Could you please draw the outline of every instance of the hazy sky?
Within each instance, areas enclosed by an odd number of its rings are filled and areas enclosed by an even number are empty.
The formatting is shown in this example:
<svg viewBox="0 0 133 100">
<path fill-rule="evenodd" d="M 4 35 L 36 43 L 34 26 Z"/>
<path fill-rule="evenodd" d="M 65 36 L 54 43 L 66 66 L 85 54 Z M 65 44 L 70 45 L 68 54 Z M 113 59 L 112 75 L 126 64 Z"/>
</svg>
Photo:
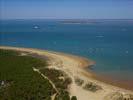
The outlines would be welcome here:
<svg viewBox="0 0 133 100">
<path fill-rule="evenodd" d="M 77 18 L 96 19 L 133 19 L 133 0 L 0 0 L 0 18 L 11 19 L 24 19 L 29 18 L 27 19 L 33 18 L 37 19 L 42 18 L 52 18 L 56 19 L 73 18 Z"/>
</svg>

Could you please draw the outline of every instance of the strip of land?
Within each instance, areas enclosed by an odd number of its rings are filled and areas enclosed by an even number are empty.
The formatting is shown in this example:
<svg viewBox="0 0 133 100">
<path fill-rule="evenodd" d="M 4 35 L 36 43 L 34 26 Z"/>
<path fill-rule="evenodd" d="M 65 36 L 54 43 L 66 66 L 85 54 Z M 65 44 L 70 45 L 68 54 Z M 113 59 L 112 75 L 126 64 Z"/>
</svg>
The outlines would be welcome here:
<svg viewBox="0 0 133 100">
<path fill-rule="evenodd" d="M 23 55 L 26 53 L 28 53 L 32 55 L 46 60 L 47 57 L 47 59 L 49 64 L 48 68 L 50 69 L 50 68 L 62 71 L 63 72 L 69 77 L 70 77 L 72 81 L 68 88 L 69 89 L 67 89 L 71 96 L 76 96 L 77 98 L 77 100 L 89 100 L 87 99 L 96 100 L 114 100 L 109 98 L 111 98 L 115 97 L 115 98 L 119 96 L 119 98 L 123 98 L 118 100 L 127 100 L 125 98 L 132 98 L 128 100 L 133 100 L 133 95 L 133 91 L 125 89 L 115 86 L 96 80 L 95 75 L 90 70 L 90 72 L 85 70 L 85 68 L 94 64 L 96 63 L 92 61 L 85 58 L 72 55 L 61 53 L 50 51 L 36 49 L 28 48 L 22 48 L 12 47 L 0 46 L 0 49 L 16 50 L 17 51 L 26 52 L 21 55 Z M 59 77 L 62 78 L 63 80 L 63 77 Z M 42 68 L 38 69 L 41 70 L 41 69 Z"/>
</svg>

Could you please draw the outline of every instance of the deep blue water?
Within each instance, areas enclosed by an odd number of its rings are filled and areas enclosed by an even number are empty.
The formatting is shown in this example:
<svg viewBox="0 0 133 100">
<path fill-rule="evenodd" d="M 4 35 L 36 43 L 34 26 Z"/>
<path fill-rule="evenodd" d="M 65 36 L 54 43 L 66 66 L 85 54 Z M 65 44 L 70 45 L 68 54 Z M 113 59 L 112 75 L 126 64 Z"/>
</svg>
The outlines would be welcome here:
<svg viewBox="0 0 133 100">
<path fill-rule="evenodd" d="M 100 19 L 101 23 L 81 24 L 64 24 L 58 20 L 1 20 L 0 23 L 0 45 L 16 46 L 21 47 L 27 47 L 38 48 L 56 51 L 74 54 L 82 56 L 87 57 L 95 61 L 96 61 L 96 65 L 93 67 L 93 71 L 103 75 L 114 77 L 121 80 L 129 80 L 133 81 L 133 21 L 116 21 L 118 20 L 111 21 L 105 20 L 107 21 L 101 20 Z M 38 28 L 33 28 L 38 25 Z"/>
</svg>

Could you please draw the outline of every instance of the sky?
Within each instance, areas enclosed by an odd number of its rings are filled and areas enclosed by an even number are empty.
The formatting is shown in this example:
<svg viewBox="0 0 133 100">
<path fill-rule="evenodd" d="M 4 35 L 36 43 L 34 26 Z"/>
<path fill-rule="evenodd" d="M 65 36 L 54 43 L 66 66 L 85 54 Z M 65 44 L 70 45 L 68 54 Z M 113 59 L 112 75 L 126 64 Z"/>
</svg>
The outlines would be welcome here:
<svg viewBox="0 0 133 100">
<path fill-rule="evenodd" d="M 133 0 L 0 0 L 0 19 L 133 19 Z"/>
</svg>

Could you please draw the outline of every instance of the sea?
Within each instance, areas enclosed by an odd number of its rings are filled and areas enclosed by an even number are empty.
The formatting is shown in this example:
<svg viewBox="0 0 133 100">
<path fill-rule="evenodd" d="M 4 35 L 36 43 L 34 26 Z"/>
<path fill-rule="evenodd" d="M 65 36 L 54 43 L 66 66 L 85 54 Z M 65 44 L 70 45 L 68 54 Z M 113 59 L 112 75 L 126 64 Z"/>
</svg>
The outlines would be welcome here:
<svg viewBox="0 0 133 100">
<path fill-rule="evenodd" d="M 96 19 L 98 20 L 92 19 L 83 21 L 79 20 L 73 21 L 74 20 L 69 21 L 65 19 L 16 19 L 14 20 L 0 20 L 0 45 L 9 46 L 23 47 L 32 48 L 36 48 L 54 51 L 62 52 L 76 55 L 86 57 L 96 62 L 96 64 L 90 69 L 95 73 L 96 73 L 100 75 L 106 76 L 122 81 L 132 81 L 133 83 L 133 20 L 131 19 L 125 19 L 121 20 L 113 19 Z"/>
</svg>

